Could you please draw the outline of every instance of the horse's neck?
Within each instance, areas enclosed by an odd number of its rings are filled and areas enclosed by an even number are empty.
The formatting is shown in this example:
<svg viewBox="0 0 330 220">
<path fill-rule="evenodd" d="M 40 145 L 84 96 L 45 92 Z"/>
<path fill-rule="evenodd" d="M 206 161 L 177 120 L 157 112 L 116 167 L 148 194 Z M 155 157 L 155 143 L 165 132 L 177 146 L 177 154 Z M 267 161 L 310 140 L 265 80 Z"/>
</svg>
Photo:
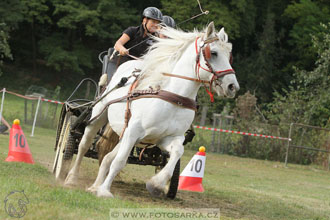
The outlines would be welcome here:
<svg viewBox="0 0 330 220">
<path fill-rule="evenodd" d="M 163 88 L 163 89 L 177 94 L 182 96 L 192 98 L 190 99 L 195 99 L 197 95 L 198 90 L 200 87 L 200 83 L 198 83 L 194 81 L 179 78 L 175 77 L 165 76 L 170 78 L 168 82 Z M 189 77 L 192 78 L 196 78 L 195 69 L 194 70 L 196 56 L 190 56 L 195 53 L 194 47 L 189 47 L 181 57 L 177 63 L 175 65 L 171 73 L 176 75 Z"/>
</svg>

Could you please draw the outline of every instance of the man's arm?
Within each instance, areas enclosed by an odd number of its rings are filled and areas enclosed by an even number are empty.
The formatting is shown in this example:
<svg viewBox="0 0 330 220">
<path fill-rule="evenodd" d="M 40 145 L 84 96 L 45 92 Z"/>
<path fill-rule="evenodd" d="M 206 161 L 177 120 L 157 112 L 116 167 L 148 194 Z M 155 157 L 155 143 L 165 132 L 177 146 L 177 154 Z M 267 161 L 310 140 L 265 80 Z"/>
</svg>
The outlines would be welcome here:
<svg viewBox="0 0 330 220">
<path fill-rule="evenodd" d="M 130 40 L 130 37 L 125 33 L 123 33 L 121 37 L 117 40 L 114 47 L 120 54 L 121 55 L 123 56 L 129 54 L 129 53 L 128 49 L 123 46 L 124 45 Z"/>
</svg>

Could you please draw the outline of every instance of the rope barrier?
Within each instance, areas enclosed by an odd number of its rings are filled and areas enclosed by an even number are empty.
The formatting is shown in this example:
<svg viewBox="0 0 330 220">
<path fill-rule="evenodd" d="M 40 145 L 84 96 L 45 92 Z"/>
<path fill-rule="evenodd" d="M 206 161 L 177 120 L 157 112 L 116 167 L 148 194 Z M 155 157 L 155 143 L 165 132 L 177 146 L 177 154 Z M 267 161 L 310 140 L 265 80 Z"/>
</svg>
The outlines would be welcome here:
<svg viewBox="0 0 330 220">
<path fill-rule="evenodd" d="M 0 92 L 0 93 L 4 91 L 6 93 L 8 93 L 22 98 L 30 100 L 37 100 L 40 98 L 36 97 L 31 97 L 22 95 L 17 93 L 2 89 Z M 59 101 L 52 100 L 43 98 L 41 98 L 41 101 L 49 102 L 57 104 L 64 104 L 63 102 Z"/>
<path fill-rule="evenodd" d="M 243 132 L 230 130 L 221 129 L 205 127 L 206 126 L 192 126 L 195 128 L 206 130 L 217 131 L 227 133 L 239 134 L 243 135 L 259 137 L 266 138 L 277 139 L 282 140 L 286 140 L 290 141 L 293 139 L 289 138 L 281 137 L 269 135 L 259 134 L 251 133 L 247 132 Z"/>
<path fill-rule="evenodd" d="M 34 136 L 34 132 L 36 124 L 37 117 L 39 109 L 40 103 L 42 101 L 58 104 L 64 104 L 64 103 L 59 101 L 42 98 L 40 97 L 42 96 L 36 97 L 32 97 L 23 95 L 13 92 L 9 91 L 4 88 L 1 91 L 0 89 L 0 94 L 1 92 L 3 93 L 2 96 L 0 112 L 0 122 L 1 120 L 3 108 L 3 105 L 4 101 L 5 93 L 11 94 L 24 99 L 31 100 L 38 100 L 38 102 L 34 118 L 32 127 L 32 131 L 30 136 L 32 137 Z"/>
<path fill-rule="evenodd" d="M 266 138 L 274 139 L 285 140 L 291 141 L 293 139 L 289 138 L 281 137 L 269 135 L 259 134 L 252 133 L 246 132 L 236 131 L 223 129 L 211 128 L 203 126 L 198 126 L 192 126 L 195 128 L 206 130 L 222 132 L 227 133 L 238 134 L 250 136 Z M 39 98 L 40 97 L 30 97 L 26 96 L 13 92 L 9 91 L 5 89 L 1 89 L 3 90 L 0 90 L 0 93 L 3 92 L 11 94 L 25 99 L 32 100 L 38 100 Z M 40 98 L 41 102 L 42 101 L 49 102 L 57 104 L 65 104 L 62 102 L 48 99 Z"/>
</svg>

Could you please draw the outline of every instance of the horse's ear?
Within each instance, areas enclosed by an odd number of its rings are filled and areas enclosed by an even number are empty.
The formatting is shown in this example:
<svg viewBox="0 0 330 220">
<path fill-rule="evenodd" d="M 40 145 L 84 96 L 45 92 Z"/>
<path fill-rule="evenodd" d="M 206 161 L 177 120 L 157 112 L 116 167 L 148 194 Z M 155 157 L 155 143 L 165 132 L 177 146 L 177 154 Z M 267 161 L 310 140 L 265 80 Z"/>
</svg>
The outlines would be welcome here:
<svg viewBox="0 0 330 220">
<path fill-rule="evenodd" d="M 213 20 L 208 26 L 206 31 L 206 35 L 205 39 L 207 39 L 215 32 L 215 28 Z"/>
<path fill-rule="evenodd" d="M 228 42 L 228 36 L 225 31 L 224 28 L 225 27 L 222 27 L 218 34 L 219 37 L 221 41 L 226 42 Z"/>
</svg>

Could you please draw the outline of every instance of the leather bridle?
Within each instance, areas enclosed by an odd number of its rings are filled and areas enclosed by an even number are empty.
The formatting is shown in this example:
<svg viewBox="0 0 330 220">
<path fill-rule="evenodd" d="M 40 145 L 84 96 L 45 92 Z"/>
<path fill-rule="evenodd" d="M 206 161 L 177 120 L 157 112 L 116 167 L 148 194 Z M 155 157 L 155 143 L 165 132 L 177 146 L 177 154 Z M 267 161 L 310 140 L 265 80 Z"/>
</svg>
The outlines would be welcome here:
<svg viewBox="0 0 330 220">
<path fill-rule="evenodd" d="M 209 61 L 211 58 L 210 43 L 212 43 L 219 40 L 219 39 L 216 35 L 215 37 L 209 38 L 203 41 L 204 40 L 201 41 L 199 45 L 199 50 L 198 48 L 198 44 L 197 44 L 199 37 L 197 37 L 195 41 L 196 59 L 195 72 L 198 79 L 200 80 L 200 76 L 199 73 L 200 69 L 202 69 L 213 74 L 213 76 L 209 82 L 208 81 L 209 87 L 209 89 L 203 84 L 207 93 L 209 94 L 212 103 L 213 101 L 214 103 L 214 97 L 212 91 L 212 86 L 214 81 L 216 82 L 215 84 L 219 85 L 216 81 L 217 79 L 222 77 L 228 74 L 235 74 L 235 71 L 232 69 L 223 70 L 219 71 L 214 71 Z M 202 67 L 200 63 L 200 60 L 201 54 L 202 53 L 204 58 L 205 64 L 207 68 Z M 232 58 L 230 56 L 230 62 Z"/>
<path fill-rule="evenodd" d="M 217 79 L 224 76 L 228 74 L 235 74 L 235 71 L 232 69 L 223 70 L 219 71 L 214 71 L 209 61 L 211 57 L 210 45 L 209 44 L 219 40 L 219 38 L 217 37 L 210 38 L 204 41 L 201 41 L 199 45 L 199 50 L 197 44 L 199 38 L 197 37 L 195 41 L 196 57 L 196 63 L 195 70 L 196 76 L 197 76 L 199 80 L 200 78 L 199 74 L 200 68 L 204 70 L 213 74 L 212 81 L 214 78 Z M 206 68 L 202 67 L 200 63 L 200 59 L 201 53 L 203 54 L 205 62 L 205 65 L 208 67 Z"/>
<path fill-rule="evenodd" d="M 216 35 L 215 37 L 209 38 L 205 40 L 200 42 L 198 47 L 198 41 L 199 37 L 196 38 L 195 43 L 196 56 L 195 73 L 197 78 L 193 78 L 174 74 L 167 73 L 163 73 L 163 75 L 173 77 L 184 79 L 197 82 L 203 83 L 204 86 L 211 99 L 211 102 L 215 101 L 214 100 L 212 92 L 211 93 L 213 82 L 222 77 L 228 74 L 235 74 L 235 71 L 232 69 L 223 70 L 219 71 L 214 71 L 209 61 L 211 58 L 210 43 L 212 43 L 219 40 L 219 39 Z M 202 69 L 213 74 L 213 76 L 210 81 L 206 80 L 202 80 L 201 81 L 199 71 L 200 73 L 200 69 Z M 205 62 L 206 67 L 201 66 L 200 60 L 201 54 L 203 55 Z M 205 83 L 209 85 L 209 89 L 205 87 Z M 232 60 L 232 56 L 230 56 L 230 63 Z M 215 84 L 219 85 L 217 82 Z"/>
</svg>

